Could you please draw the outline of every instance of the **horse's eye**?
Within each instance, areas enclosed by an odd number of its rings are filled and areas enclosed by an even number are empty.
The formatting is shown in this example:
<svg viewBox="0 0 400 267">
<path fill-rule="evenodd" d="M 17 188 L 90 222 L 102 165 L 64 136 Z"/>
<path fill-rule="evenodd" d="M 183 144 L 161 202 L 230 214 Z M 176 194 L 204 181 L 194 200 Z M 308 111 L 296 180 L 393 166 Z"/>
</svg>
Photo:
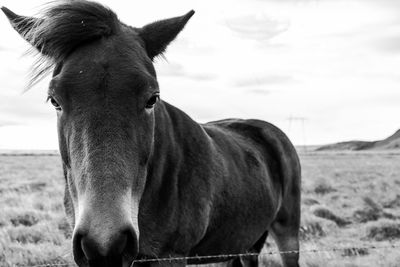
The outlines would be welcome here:
<svg viewBox="0 0 400 267">
<path fill-rule="evenodd" d="M 61 110 L 61 107 L 53 97 L 49 96 L 48 99 L 48 101 L 49 99 L 51 103 L 55 108 L 57 110 Z"/>
<path fill-rule="evenodd" d="M 156 94 L 154 95 L 147 101 L 146 106 L 147 109 L 153 108 L 159 98 L 159 94 Z"/>
</svg>

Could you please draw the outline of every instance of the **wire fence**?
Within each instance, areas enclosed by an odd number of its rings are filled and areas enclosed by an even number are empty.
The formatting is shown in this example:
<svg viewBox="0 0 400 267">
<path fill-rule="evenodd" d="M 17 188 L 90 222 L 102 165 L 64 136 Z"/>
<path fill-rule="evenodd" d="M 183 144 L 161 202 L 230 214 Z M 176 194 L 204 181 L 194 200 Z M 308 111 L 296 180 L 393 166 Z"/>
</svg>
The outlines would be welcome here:
<svg viewBox="0 0 400 267">
<path fill-rule="evenodd" d="M 199 261 L 206 260 L 210 261 L 214 260 L 217 261 L 230 260 L 235 258 L 256 257 L 254 256 L 261 257 L 276 255 L 291 254 L 299 253 L 300 255 L 305 254 L 310 254 L 326 252 L 355 251 L 356 252 L 362 250 L 383 250 L 400 248 L 400 243 L 394 243 L 379 246 L 378 245 L 362 246 L 345 246 L 327 247 L 319 249 L 303 249 L 299 250 L 279 251 L 267 251 L 259 253 L 250 253 L 230 254 L 208 255 L 197 256 L 179 257 L 172 257 L 154 258 L 142 259 L 134 260 L 129 267 L 133 267 L 137 263 L 152 263 L 159 262 L 157 263 L 188 261 Z M 53 264 L 25 265 L 13 265 L 16 267 L 44 267 L 71 266 L 71 263 L 55 263 Z M 358 253 L 354 253 L 355 255 Z"/>
</svg>

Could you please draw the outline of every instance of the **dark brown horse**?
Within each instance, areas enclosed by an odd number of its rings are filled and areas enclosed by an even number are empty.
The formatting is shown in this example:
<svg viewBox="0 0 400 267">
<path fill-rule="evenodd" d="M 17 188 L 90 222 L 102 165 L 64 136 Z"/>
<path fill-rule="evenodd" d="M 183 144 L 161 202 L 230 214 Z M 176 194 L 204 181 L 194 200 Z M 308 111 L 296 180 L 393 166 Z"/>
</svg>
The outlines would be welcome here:
<svg viewBox="0 0 400 267">
<path fill-rule="evenodd" d="M 193 256 L 260 252 L 269 232 L 274 237 L 281 251 L 299 250 L 298 238 L 300 215 L 300 165 L 295 149 L 283 132 L 265 121 L 232 119 L 200 124 L 175 107 L 159 99 L 159 88 L 152 59 L 161 54 L 183 28 L 194 12 L 190 12 L 183 16 L 159 21 L 140 28 L 134 28 L 122 23 L 112 11 L 97 3 L 77 0 L 58 3 L 48 9 L 38 18 L 19 16 L 6 8 L 2 8 L 14 28 L 39 52 L 45 65 L 40 65 L 33 79 L 38 80 L 48 69 L 54 69 L 47 96 L 57 111 L 59 143 L 65 177 L 65 209 L 73 230 L 73 255 L 78 266 L 129 266 L 134 259 Z M 247 258 L 223 257 L 208 260 L 230 261 L 231 266 L 258 266 L 257 257 Z M 203 259 L 165 262 L 134 263 L 134 266 L 184 266 L 188 264 L 208 262 Z M 298 252 L 281 255 L 285 266 L 298 266 Z"/>
</svg>

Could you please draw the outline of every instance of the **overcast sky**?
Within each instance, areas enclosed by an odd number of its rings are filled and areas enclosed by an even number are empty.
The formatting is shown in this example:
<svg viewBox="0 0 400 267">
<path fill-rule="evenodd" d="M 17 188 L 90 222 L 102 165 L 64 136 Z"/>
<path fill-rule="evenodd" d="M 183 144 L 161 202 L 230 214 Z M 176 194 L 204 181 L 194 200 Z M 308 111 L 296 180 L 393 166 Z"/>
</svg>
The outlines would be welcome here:
<svg viewBox="0 0 400 267">
<path fill-rule="evenodd" d="M 371 140 L 385 138 L 400 127 L 400 1 L 396 0 L 211 0 L 195 1 L 181 0 L 159 1 L 105 1 L 99 1 L 112 8 L 123 22 L 138 27 L 155 20 L 181 15 L 193 8 L 196 12 L 176 41 L 167 49 L 166 59 L 157 59 L 156 64 L 162 98 L 181 109 L 200 122 L 231 117 L 263 119 L 273 123 L 286 132 L 296 145 L 320 144 L 352 139 Z M 45 102 L 48 79 L 26 93 L 22 94 L 33 57 L 22 56 L 29 46 L 12 29 L 4 15 L 0 13 L 0 149 L 57 149 L 56 119 L 55 110 Z M 18 14 L 33 15 L 45 1 L 0 0 L 0 5 L 6 6 Z"/>
</svg>

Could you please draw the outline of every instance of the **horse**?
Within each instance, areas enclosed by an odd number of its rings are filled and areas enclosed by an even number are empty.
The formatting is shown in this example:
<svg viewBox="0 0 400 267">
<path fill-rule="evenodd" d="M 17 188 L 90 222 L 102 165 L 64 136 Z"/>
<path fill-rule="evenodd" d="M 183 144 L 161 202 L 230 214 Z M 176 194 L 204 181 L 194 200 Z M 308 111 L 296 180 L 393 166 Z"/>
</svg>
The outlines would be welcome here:
<svg viewBox="0 0 400 267">
<path fill-rule="evenodd" d="M 75 0 L 58 2 L 46 8 L 38 17 L 20 16 L 3 6 L 2 9 L 12 26 L 38 53 L 40 64 L 36 66 L 32 78 L 33 84 L 52 70 L 52 77 L 48 89 L 48 99 L 56 111 L 59 146 L 65 183 L 64 208 L 72 230 L 72 247 L 73 257 L 78 266 L 180 266 L 225 261 L 232 266 L 258 266 L 258 257 L 234 256 L 241 253 L 260 253 L 270 232 L 281 252 L 292 251 L 280 254 L 285 267 L 299 266 L 299 241 L 301 168 L 296 150 L 288 138 L 280 129 L 265 121 L 253 119 L 228 119 L 199 124 L 182 111 L 161 99 L 154 63 L 155 58 L 161 55 L 184 27 L 195 12 L 191 11 L 184 15 L 157 21 L 138 28 L 124 24 L 111 9 L 95 2 Z M 153 259 L 171 257 L 171 261 L 158 261 Z"/>
</svg>

